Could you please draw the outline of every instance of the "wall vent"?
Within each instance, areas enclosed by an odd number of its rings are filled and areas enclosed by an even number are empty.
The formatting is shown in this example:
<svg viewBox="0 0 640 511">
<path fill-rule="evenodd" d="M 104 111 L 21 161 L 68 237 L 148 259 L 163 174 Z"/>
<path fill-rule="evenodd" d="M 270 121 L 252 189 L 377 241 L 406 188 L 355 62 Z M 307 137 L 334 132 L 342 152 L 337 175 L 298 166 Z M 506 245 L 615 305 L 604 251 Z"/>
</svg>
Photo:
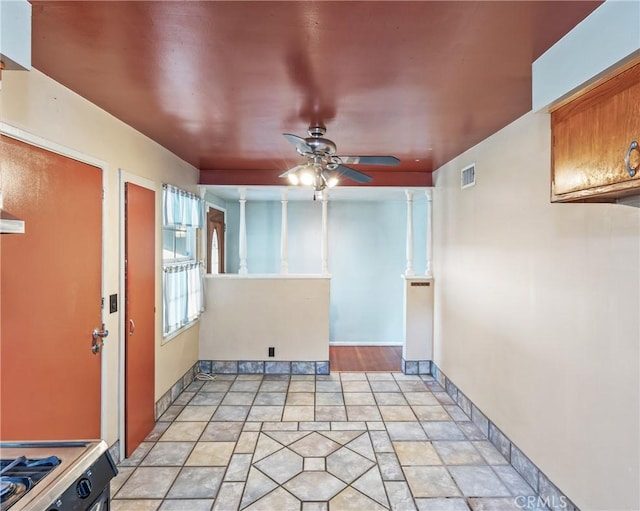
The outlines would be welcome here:
<svg viewBox="0 0 640 511">
<path fill-rule="evenodd" d="M 474 163 L 466 167 L 461 170 L 461 189 L 467 188 L 476 185 L 475 177 L 476 173 L 475 163 Z"/>
</svg>

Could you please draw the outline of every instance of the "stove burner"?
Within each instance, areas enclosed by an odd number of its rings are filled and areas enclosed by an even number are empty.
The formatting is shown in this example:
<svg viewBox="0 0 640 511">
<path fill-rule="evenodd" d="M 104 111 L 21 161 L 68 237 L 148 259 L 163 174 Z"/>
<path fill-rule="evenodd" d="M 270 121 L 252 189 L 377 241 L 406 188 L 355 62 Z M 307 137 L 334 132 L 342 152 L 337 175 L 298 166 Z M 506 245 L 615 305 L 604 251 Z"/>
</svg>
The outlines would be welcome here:
<svg viewBox="0 0 640 511">
<path fill-rule="evenodd" d="M 53 456 L 45 458 L 35 459 L 28 459 L 23 456 L 17 458 L 6 460 L 4 459 L 0 460 L 0 502 L 2 505 L 2 509 L 8 509 L 61 462 L 59 458 Z"/>
<path fill-rule="evenodd" d="M 15 483 L 8 479 L 0 479 L 0 501 L 5 501 L 9 497 L 15 493 L 17 487 Z"/>
<path fill-rule="evenodd" d="M 7 509 L 15 502 L 20 499 L 20 497 L 30 489 L 30 485 L 28 480 L 4 477 L 0 477 L 0 503 L 6 506 Z"/>
</svg>

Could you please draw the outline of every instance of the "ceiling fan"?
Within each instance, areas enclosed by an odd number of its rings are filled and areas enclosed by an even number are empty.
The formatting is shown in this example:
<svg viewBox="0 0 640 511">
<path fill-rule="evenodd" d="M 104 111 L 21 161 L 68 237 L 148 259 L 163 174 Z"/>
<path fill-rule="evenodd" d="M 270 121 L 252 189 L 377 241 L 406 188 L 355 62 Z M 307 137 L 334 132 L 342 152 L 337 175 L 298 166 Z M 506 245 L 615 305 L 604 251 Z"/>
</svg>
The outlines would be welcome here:
<svg viewBox="0 0 640 511">
<path fill-rule="evenodd" d="M 309 136 L 305 139 L 292 134 L 284 133 L 284 137 L 294 146 L 299 154 L 306 158 L 306 162 L 295 166 L 279 176 L 288 179 L 291 184 L 296 185 L 313 186 L 316 192 L 320 192 L 326 188 L 335 186 L 341 177 L 349 179 L 358 183 L 368 183 L 373 179 L 369 176 L 346 165 L 349 164 L 384 165 L 397 165 L 401 161 L 393 156 L 344 156 L 336 155 L 336 146 L 334 142 L 325 138 L 326 128 L 322 126 L 310 126 L 307 132 Z"/>
</svg>

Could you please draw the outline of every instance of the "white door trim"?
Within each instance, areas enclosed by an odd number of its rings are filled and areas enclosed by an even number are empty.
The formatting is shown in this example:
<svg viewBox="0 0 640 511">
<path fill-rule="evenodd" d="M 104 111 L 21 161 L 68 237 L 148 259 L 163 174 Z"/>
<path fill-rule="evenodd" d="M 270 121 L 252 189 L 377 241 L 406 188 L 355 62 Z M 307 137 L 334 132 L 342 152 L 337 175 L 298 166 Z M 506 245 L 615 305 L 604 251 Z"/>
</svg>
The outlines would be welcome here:
<svg viewBox="0 0 640 511">
<path fill-rule="evenodd" d="M 224 213 L 225 224 L 224 234 L 223 232 L 224 240 L 224 274 L 227 270 L 227 231 L 226 227 L 227 217 L 227 209 L 216 204 L 210 202 L 205 199 L 205 220 L 209 208 L 214 209 L 220 211 Z M 208 262 L 207 259 L 208 248 L 207 243 L 210 241 L 207 239 L 208 233 L 208 226 L 205 221 L 205 225 L 203 229 L 201 229 L 202 241 L 202 246 L 204 247 L 202 260 L 204 260 L 205 270 Z"/>
<path fill-rule="evenodd" d="M 101 287 L 101 296 L 104 304 L 101 311 L 101 322 L 107 324 L 108 315 L 105 279 L 106 272 L 105 268 L 106 262 L 105 255 L 106 221 L 108 217 L 108 209 L 106 199 L 108 192 L 108 165 L 105 161 L 52 141 L 0 121 L 0 133 L 9 137 L 63 156 L 100 169 L 102 176 L 102 214 Z M 100 391 L 101 397 L 101 438 L 106 439 L 107 426 L 106 421 L 107 382 L 105 357 L 101 355 L 101 387 Z M 107 340 L 107 345 L 112 344 Z"/>
</svg>

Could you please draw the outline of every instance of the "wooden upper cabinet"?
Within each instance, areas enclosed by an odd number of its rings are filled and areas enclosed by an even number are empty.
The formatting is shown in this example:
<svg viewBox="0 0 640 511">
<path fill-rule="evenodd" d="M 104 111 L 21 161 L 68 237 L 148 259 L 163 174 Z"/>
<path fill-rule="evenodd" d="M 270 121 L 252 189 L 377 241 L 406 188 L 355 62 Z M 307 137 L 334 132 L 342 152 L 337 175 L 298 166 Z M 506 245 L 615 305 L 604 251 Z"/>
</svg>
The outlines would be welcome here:
<svg viewBox="0 0 640 511">
<path fill-rule="evenodd" d="M 637 146 L 640 141 L 640 62 L 629 68 L 552 112 L 551 116 L 552 138 L 552 202 L 613 202 L 617 199 L 640 194 L 640 150 Z M 631 176 L 626 162 L 636 175 Z"/>
</svg>

